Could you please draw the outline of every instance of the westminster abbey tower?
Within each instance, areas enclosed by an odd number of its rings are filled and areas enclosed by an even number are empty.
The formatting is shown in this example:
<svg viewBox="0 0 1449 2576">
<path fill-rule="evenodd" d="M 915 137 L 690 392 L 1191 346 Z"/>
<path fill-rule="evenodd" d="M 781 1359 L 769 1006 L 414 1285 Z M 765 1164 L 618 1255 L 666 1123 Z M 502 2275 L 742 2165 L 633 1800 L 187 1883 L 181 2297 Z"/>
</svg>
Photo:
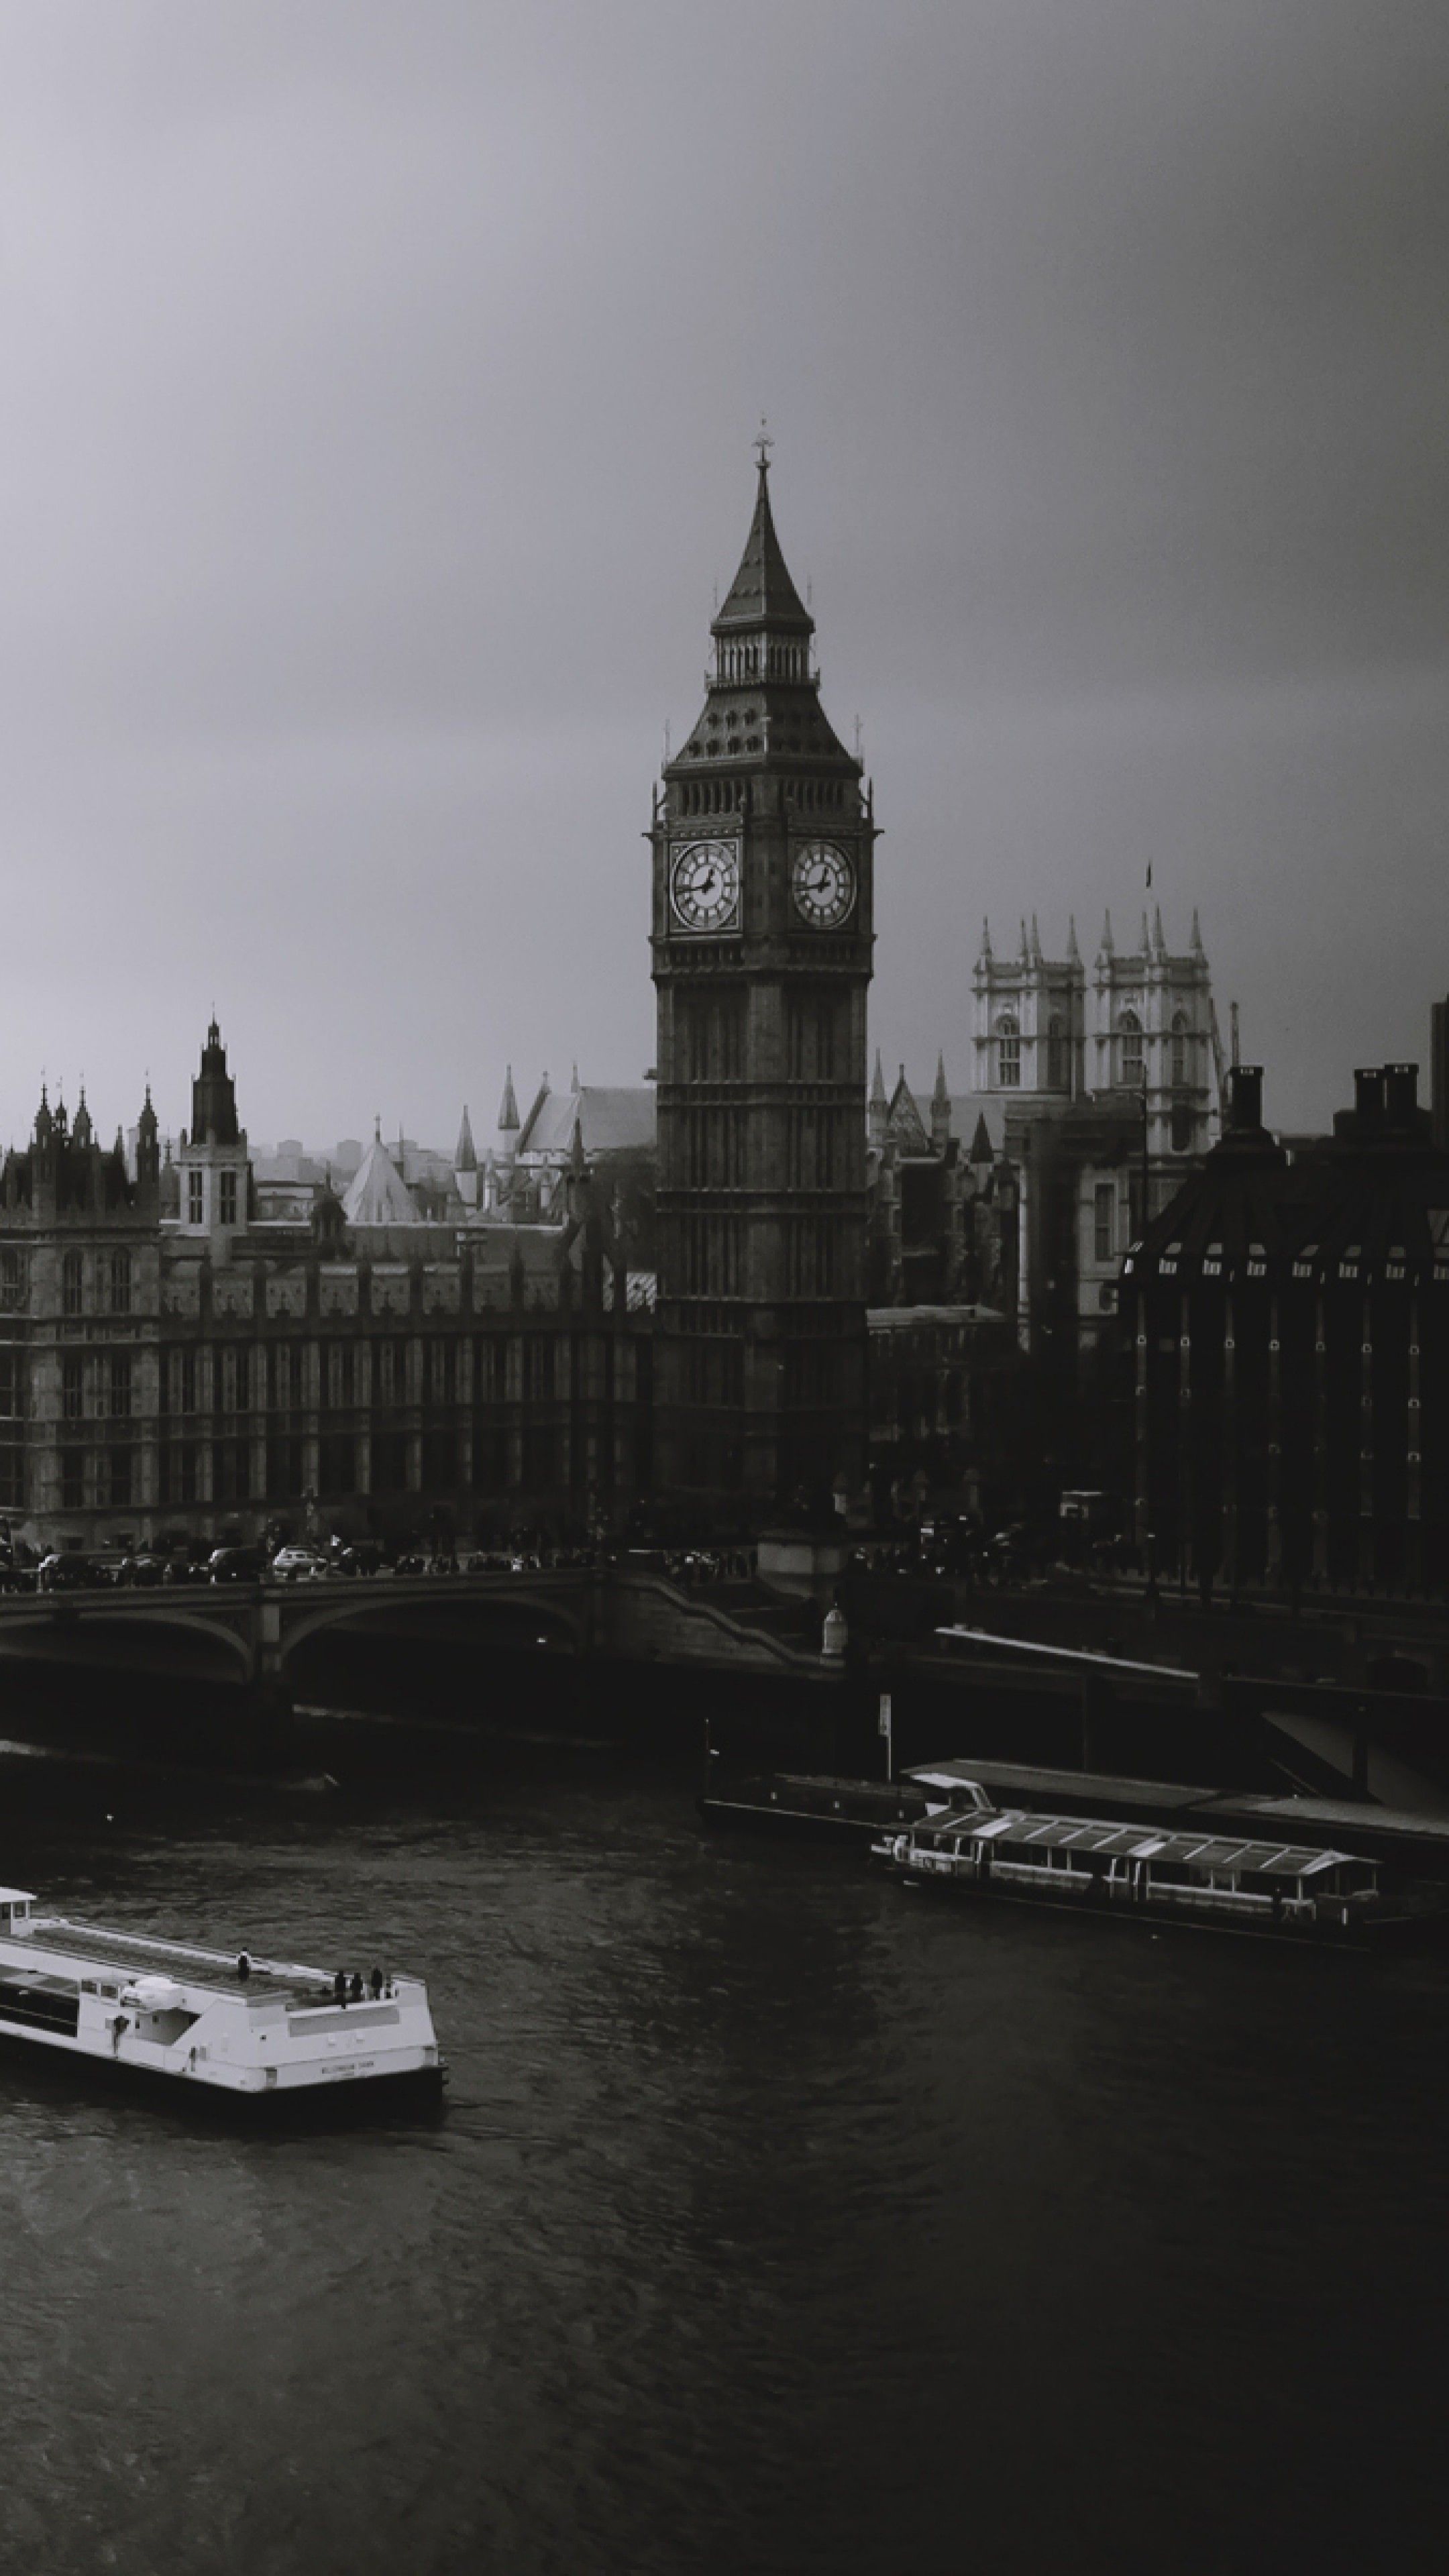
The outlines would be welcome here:
<svg viewBox="0 0 1449 2576">
<path fill-rule="evenodd" d="M 703 712 L 677 757 L 666 764 L 653 818 L 653 973 L 657 991 L 659 1257 L 656 1416 L 659 1490 L 769 1503 L 863 1479 L 866 1408 L 866 998 L 871 971 L 874 819 L 860 769 L 825 719 L 811 653 L 813 624 L 784 563 L 770 509 L 768 443 L 762 439 L 754 516 L 739 571 L 712 625 L 714 653 Z"/>
</svg>

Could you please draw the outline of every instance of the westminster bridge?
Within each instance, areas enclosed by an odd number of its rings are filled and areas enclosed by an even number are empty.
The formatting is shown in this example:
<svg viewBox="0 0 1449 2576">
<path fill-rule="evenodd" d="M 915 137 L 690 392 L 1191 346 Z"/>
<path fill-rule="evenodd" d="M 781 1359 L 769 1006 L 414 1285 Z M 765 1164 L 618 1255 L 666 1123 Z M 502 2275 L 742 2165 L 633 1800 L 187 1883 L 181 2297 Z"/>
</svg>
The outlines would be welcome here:
<svg viewBox="0 0 1449 2576">
<path fill-rule="evenodd" d="M 664 1664 L 825 1684 L 839 1679 L 839 1662 L 821 1654 L 822 1616 L 809 1602 L 774 1599 L 755 1582 L 695 1588 L 652 1573 L 584 1566 L 461 1573 L 343 1577 L 317 1582 L 262 1582 L 133 1589 L 114 1587 L 0 1595 L 0 1661 L 237 1686 L 287 1704 L 317 1646 L 332 1638 L 495 1653 L 531 1653 L 583 1663 Z"/>
<path fill-rule="evenodd" d="M 1442 1608 L 1382 1602 L 1298 1619 L 1197 1617 L 1187 1603 L 1149 1610 L 1120 1596 L 974 1599 L 959 1586 L 847 1583 L 848 1653 L 825 1653 L 821 1604 L 739 1578 L 696 1585 L 653 1572 L 585 1564 L 449 1574 L 0 1594 L 0 1733 L 4 1727 L 7 1665 L 20 1695 L 28 1675 L 63 1693 L 69 1679 L 115 1693 L 121 1727 L 153 1685 L 219 1718 L 224 1704 L 284 1726 L 294 1708 L 336 1700 L 361 1670 L 408 1701 L 413 1671 L 441 1674 L 469 1723 L 495 1714 L 467 1685 L 497 1676 L 509 1717 L 571 1708 L 592 1720 L 609 1708 L 622 1726 L 646 1706 L 693 1740 L 700 1720 L 722 1719 L 751 1759 L 864 1771 L 882 1760 L 875 1719 L 882 1691 L 893 1696 L 898 1761 L 970 1753 L 1206 1780 L 1287 1777 L 1301 1789 L 1381 1799 L 1396 1806 L 1449 1808 L 1449 1621 Z"/>
</svg>

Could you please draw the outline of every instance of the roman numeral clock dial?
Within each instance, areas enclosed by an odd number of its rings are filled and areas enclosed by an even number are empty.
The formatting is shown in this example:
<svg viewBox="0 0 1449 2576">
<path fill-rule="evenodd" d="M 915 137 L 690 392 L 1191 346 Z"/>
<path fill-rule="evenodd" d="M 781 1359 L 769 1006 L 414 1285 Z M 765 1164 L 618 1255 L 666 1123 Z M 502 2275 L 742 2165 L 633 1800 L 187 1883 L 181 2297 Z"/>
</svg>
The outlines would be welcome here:
<svg viewBox="0 0 1449 2576">
<path fill-rule="evenodd" d="M 672 910 L 681 927 L 694 931 L 716 931 L 734 925 L 738 915 L 739 873 L 736 851 L 727 841 L 711 840 L 689 844 L 674 860 L 670 884 Z"/>
<path fill-rule="evenodd" d="M 817 840 L 804 844 L 795 853 L 791 874 L 792 893 L 797 913 L 814 928 L 836 928 L 849 917 L 855 902 L 856 889 L 854 868 L 847 854 L 831 842 Z"/>
</svg>

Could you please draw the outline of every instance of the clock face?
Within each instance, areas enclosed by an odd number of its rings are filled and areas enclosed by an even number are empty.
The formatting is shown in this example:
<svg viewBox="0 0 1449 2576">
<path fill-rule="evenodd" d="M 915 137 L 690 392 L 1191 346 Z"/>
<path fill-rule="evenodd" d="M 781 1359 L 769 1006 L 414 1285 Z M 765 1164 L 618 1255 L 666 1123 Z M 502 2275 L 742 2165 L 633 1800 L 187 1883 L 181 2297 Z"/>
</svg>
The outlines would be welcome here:
<svg viewBox="0 0 1449 2576">
<path fill-rule="evenodd" d="M 727 842 L 712 840 L 689 844 L 674 860 L 670 881 L 673 912 L 681 925 L 690 930 L 715 931 L 730 925 L 738 915 L 739 871 L 735 848 Z"/>
<path fill-rule="evenodd" d="M 797 912 L 812 926 L 824 928 L 837 926 L 848 917 L 854 905 L 856 889 L 854 869 L 846 853 L 828 841 L 812 841 L 797 849 L 792 868 L 792 889 Z"/>
</svg>

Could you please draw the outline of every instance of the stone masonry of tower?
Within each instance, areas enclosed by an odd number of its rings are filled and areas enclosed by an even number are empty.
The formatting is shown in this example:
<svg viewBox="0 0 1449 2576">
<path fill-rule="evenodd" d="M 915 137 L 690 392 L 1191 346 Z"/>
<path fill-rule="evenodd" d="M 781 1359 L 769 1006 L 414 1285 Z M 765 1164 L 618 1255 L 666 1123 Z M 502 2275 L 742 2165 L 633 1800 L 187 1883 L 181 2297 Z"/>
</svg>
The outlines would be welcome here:
<svg viewBox="0 0 1449 2576">
<path fill-rule="evenodd" d="M 660 1490 L 758 1506 L 860 1487 L 866 1462 L 866 1002 L 873 943 L 873 814 L 859 763 L 841 745 L 822 710 L 811 650 L 813 623 L 788 573 L 773 525 L 764 448 L 744 559 L 712 627 L 714 653 L 703 711 L 677 756 L 666 765 L 653 812 L 653 974 L 657 990 L 658 1154 L 657 1474 Z"/>
</svg>

